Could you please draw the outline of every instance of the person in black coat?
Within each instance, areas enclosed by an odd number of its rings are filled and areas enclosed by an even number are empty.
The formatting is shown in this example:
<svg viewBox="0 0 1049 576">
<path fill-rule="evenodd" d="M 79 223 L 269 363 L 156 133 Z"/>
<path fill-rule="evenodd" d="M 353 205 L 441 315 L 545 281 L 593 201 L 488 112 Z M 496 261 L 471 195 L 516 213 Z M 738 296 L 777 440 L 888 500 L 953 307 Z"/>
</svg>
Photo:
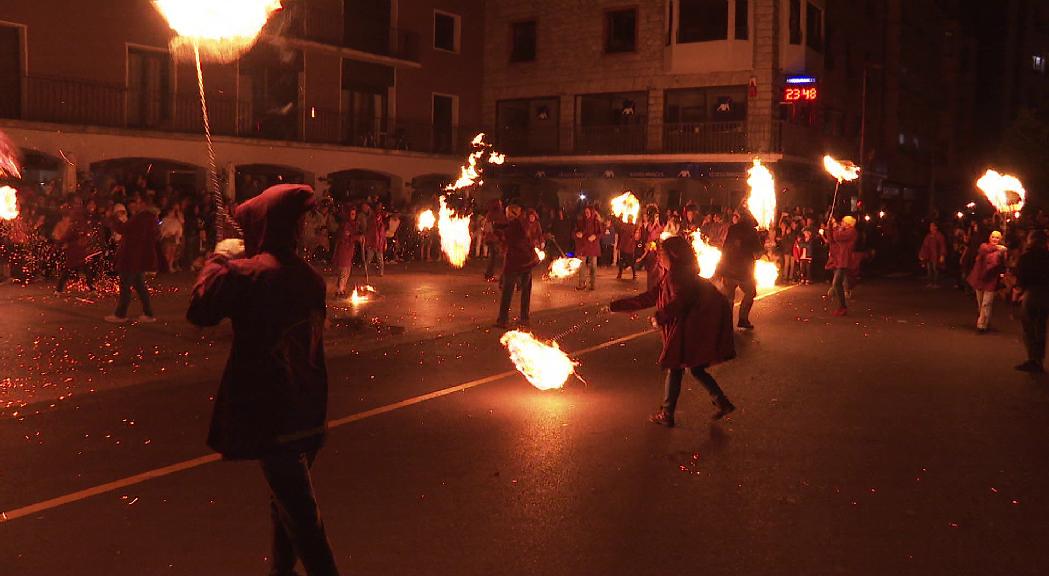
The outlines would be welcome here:
<svg viewBox="0 0 1049 576">
<path fill-rule="evenodd" d="M 749 314 L 753 306 L 757 292 L 755 276 L 755 261 L 764 248 L 756 228 L 756 222 L 749 212 L 742 210 L 734 216 L 734 223 L 728 228 L 717 273 L 722 279 L 723 292 L 730 302 L 734 301 L 737 288 L 741 290 L 743 295 L 737 324 L 739 328 L 752 329 L 753 325 L 749 322 Z"/>
<path fill-rule="evenodd" d="M 304 216 L 315 205 L 312 188 L 302 185 L 276 185 L 238 207 L 235 217 L 245 233 L 242 255 L 231 254 L 224 241 L 205 265 L 193 290 L 187 317 L 196 326 L 215 326 L 224 318 L 231 318 L 234 336 L 230 354 L 215 401 L 207 444 L 227 459 L 259 460 L 271 492 L 271 508 L 274 530 L 271 574 L 292 575 L 297 558 L 310 576 L 338 574 L 312 487 L 310 469 L 325 436 L 328 387 L 322 335 L 326 314 L 324 279 L 296 253 Z"/>
<path fill-rule="evenodd" d="M 1018 260 L 1016 271 L 1017 287 L 1022 293 L 1021 299 L 1022 319 L 1025 345 L 1029 360 L 1015 367 L 1017 370 L 1034 373 L 1043 373 L 1046 348 L 1047 320 L 1049 320 L 1049 249 L 1046 232 L 1042 230 L 1035 230 L 1029 233 L 1025 250 Z"/>
</svg>

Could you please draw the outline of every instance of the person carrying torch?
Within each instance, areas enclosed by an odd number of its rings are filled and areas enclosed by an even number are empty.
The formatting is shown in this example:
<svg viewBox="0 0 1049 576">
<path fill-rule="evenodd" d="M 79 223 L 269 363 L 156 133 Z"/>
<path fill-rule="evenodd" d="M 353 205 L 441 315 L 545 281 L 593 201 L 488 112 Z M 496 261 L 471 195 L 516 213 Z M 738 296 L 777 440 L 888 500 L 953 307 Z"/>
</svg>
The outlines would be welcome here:
<svg viewBox="0 0 1049 576">
<path fill-rule="evenodd" d="M 833 312 L 833 316 L 846 316 L 848 311 L 845 290 L 845 286 L 854 248 L 858 239 L 855 217 L 850 216 L 844 216 L 839 226 L 833 219 L 830 220 L 826 237 L 829 248 L 827 270 L 833 270 L 833 277 L 831 290 L 836 296 L 838 303 L 838 308 Z"/>
<path fill-rule="evenodd" d="M 967 280 L 971 287 L 975 290 L 979 314 L 977 321 L 977 332 L 984 335 L 989 329 L 995 296 L 1001 285 L 1001 278 L 1006 269 L 1007 249 L 1002 243 L 1002 233 L 996 230 L 991 233 L 986 243 L 981 244 L 977 250 L 973 267 L 968 276 Z"/>
<path fill-rule="evenodd" d="M 748 318 L 757 294 L 757 286 L 755 276 L 756 260 L 764 251 L 763 243 L 756 229 L 757 223 L 746 209 L 741 208 L 734 217 L 734 223 L 728 228 L 720 261 L 717 270 L 717 275 L 721 277 L 724 294 L 730 301 L 734 300 L 737 288 L 742 291 L 743 297 L 740 308 L 737 326 L 742 329 L 749 330 L 755 328 Z"/>
<path fill-rule="evenodd" d="M 529 234 L 529 222 L 523 214 L 523 209 L 520 205 L 512 203 L 506 207 L 506 225 L 501 231 L 505 255 L 501 280 L 501 291 L 500 308 L 496 326 L 503 329 L 509 329 L 509 311 L 515 289 L 519 289 L 521 294 L 520 313 L 520 324 L 526 327 L 529 323 L 530 302 L 532 283 L 532 270 L 539 262 L 534 233 Z"/>
</svg>

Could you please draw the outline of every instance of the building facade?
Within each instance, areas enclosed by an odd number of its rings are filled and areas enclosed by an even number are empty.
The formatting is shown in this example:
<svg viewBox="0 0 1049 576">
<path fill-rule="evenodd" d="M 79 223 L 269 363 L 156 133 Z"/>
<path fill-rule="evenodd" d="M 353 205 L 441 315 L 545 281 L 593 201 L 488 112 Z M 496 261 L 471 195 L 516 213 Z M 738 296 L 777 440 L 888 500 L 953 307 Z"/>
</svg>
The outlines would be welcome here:
<svg viewBox="0 0 1049 576">
<path fill-rule="evenodd" d="M 230 190 L 243 197 L 274 181 L 304 181 L 343 195 L 379 194 L 397 202 L 455 175 L 466 142 L 480 123 L 480 53 L 483 43 L 483 2 L 475 0 L 284 0 L 282 9 L 273 16 L 254 47 L 231 63 L 204 60 L 203 77 L 217 162 Z M 162 17 L 147 0 L 114 0 L 101 9 L 96 5 L 45 0 L 14 0 L 0 5 L 0 127 L 26 151 L 28 173 L 38 178 L 61 176 L 67 190 L 75 185 L 75 175 L 147 166 L 162 183 L 202 187 L 207 161 L 196 71 L 193 61 L 172 53 L 168 46 L 173 34 Z"/>
</svg>

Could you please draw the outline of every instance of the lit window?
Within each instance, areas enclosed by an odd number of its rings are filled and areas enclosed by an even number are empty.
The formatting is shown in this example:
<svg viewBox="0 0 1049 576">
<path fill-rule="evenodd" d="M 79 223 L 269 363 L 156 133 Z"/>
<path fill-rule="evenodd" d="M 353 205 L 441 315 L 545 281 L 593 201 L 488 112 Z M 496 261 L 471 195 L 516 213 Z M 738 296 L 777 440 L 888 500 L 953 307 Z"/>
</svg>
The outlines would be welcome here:
<svg viewBox="0 0 1049 576">
<path fill-rule="evenodd" d="M 460 46 L 460 19 L 458 15 L 441 12 L 435 12 L 434 17 L 434 48 L 451 52 L 459 52 Z"/>
</svg>

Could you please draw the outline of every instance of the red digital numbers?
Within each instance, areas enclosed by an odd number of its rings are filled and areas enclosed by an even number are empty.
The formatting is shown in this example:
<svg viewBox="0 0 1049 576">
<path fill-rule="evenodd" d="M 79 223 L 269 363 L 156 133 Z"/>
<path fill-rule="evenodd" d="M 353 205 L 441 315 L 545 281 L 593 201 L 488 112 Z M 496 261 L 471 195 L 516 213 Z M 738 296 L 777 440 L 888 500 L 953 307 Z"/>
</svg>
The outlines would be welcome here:
<svg viewBox="0 0 1049 576">
<path fill-rule="evenodd" d="M 798 87 L 789 86 L 785 88 L 784 95 L 784 102 L 812 102 L 818 100 L 818 88 L 814 86 Z"/>
</svg>

